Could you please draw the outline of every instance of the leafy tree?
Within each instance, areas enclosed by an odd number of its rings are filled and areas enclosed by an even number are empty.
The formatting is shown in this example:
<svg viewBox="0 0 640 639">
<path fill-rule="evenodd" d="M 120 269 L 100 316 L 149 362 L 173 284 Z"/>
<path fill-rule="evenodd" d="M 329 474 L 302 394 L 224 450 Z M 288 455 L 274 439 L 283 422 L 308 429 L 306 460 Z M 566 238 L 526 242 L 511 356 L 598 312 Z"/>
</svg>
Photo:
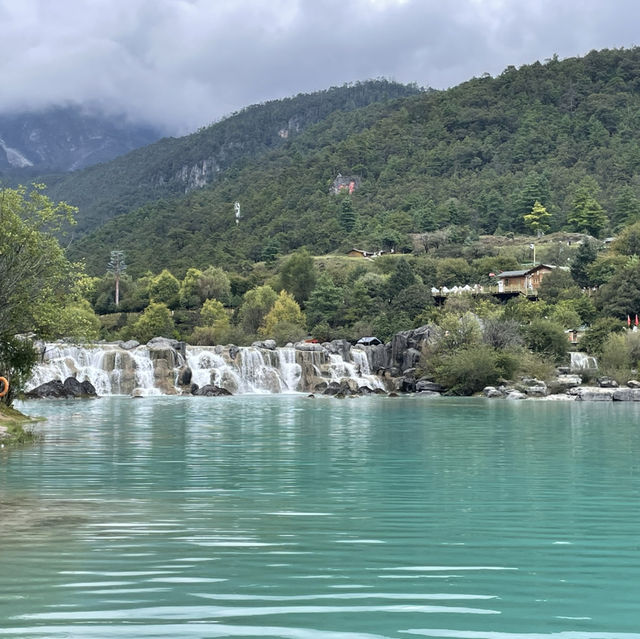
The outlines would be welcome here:
<svg viewBox="0 0 640 639">
<path fill-rule="evenodd" d="M 562 328 L 549 320 L 543 319 L 535 319 L 531 323 L 525 330 L 525 340 L 527 345 L 534 353 L 538 353 L 553 359 L 555 362 L 560 362 L 565 358 L 568 351 L 568 340 Z"/>
<path fill-rule="evenodd" d="M 142 343 L 146 343 L 156 336 L 169 337 L 173 337 L 175 328 L 171 312 L 166 304 L 158 302 L 151 302 L 131 328 L 131 333 L 133 337 Z"/>
<path fill-rule="evenodd" d="M 632 224 L 640 222 L 640 200 L 636 195 L 634 189 L 629 186 L 625 186 L 621 190 L 615 202 L 612 217 L 612 222 L 617 226 Z"/>
<path fill-rule="evenodd" d="M 67 305 L 60 311 L 57 324 L 57 337 L 63 337 L 70 338 L 76 341 L 91 341 L 99 339 L 101 325 L 100 320 L 94 312 L 88 301 L 81 299 Z"/>
<path fill-rule="evenodd" d="M 211 326 L 220 321 L 229 323 L 229 317 L 222 303 L 214 299 L 207 299 L 204 303 L 200 312 L 200 318 L 204 325 Z"/>
<path fill-rule="evenodd" d="M 484 321 L 484 327 L 482 336 L 483 342 L 495 349 L 516 349 L 523 346 L 524 342 L 519 323 L 514 320 L 502 320 L 495 318 L 491 318 Z"/>
<path fill-rule="evenodd" d="M 285 323 L 290 325 L 294 325 L 304 330 L 306 323 L 306 318 L 299 305 L 295 300 L 293 296 L 284 289 L 279 294 L 272 307 L 266 315 L 264 319 L 264 324 L 259 330 L 260 334 L 267 337 L 274 335 L 276 330 L 277 325 Z"/>
<path fill-rule="evenodd" d="M 540 299 L 550 303 L 554 303 L 562 299 L 566 299 L 574 297 L 578 297 L 582 294 L 580 290 L 576 285 L 569 271 L 564 269 L 557 268 L 544 276 L 538 288 L 538 294 Z"/>
<path fill-rule="evenodd" d="M 199 278 L 198 286 L 200 303 L 207 299 L 216 299 L 225 304 L 229 302 L 231 290 L 229 275 L 221 268 L 213 266 L 209 266 L 204 270 Z"/>
<path fill-rule="evenodd" d="M 125 261 L 125 255 L 123 251 L 117 250 L 112 250 L 110 254 L 110 260 L 107 267 L 107 272 L 114 276 L 115 284 L 115 306 L 118 307 L 120 299 L 120 291 L 119 289 L 121 276 L 125 273 L 127 267 Z"/>
<path fill-rule="evenodd" d="M 247 334 L 256 334 L 266 315 L 271 309 L 278 297 L 275 291 L 269 285 L 265 285 L 248 290 L 243 297 L 243 302 L 238 311 L 238 317 L 241 325 Z"/>
<path fill-rule="evenodd" d="M 316 280 L 316 276 L 313 259 L 307 250 L 301 249 L 290 256 L 283 265 L 280 274 L 280 278 L 282 287 L 292 294 L 296 301 L 301 304 L 308 298 L 315 285 Z"/>
<path fill-rule="evenodd" d="M 42 187 L 36 186 L 30 192 L 22 187 L 15 189 L 1 189 L 0 194 L 0 363 L 2 374 L 9 379 L 11 391 L 1 400 L 10 405 L 25 383 L 35 362 L 35 355 L 30 341 L 15 338 L 17 334 L 32 333 L 47 339 L 55 329 L 56 321 L 68 301 L 72 299 L 73 285 L 76 275 L 72 266 L 66 259 L 52 232 L 58 230 L 63 223 L 69 220 L 74 209 L 63 203 L 53 204 L 41 191 Z"/>
<path fill-rule="evenodd" d="M 581 348 L 593 355 L 600 355 L 604 344 L 610 334 L 624 331 L 625 325 L 620 319 L 611 317 L 600 317 L 593 323 L 585 333 L 580 342 Z"/>
<path fill-rule="evenodd" d="M 179 300 L 180 284 L 178 280 L 166 268 L 158 275 L 152 279 L 149 288 L 149 295 L 152 302 L 160 303 L 164 304 L 170 308 L 177 306 Z"/>
<path fill-rule="evenodd" d="M 637 255 L 640 256 L 640 222 L 636 222 L 622 230 L 614 242 L 612 248 L 617 254 L 629 256 Z"/>
<path fill-rule="evenodd" d="M 185 308 L 194 308 L 200 305 L 202 301 L 200 295 L 201 288 L 200 285 L 203 274 L 201 270 L 191 267 L 187 271 L 180 285 L 179 294 L 180 305 Z"/>
<path fill-rule="evenodd" d="M 625 319 L 628 315 L 633 316 L 640 311 L 640 259 L 633 257 L 629 258 L 625 266 L 618 269 L 610 279 L 597 290 L 596 297 L 596 305 L 603 314 Z"/>
<path fill-rule="evenodd" d="M 551 217 L 551 215 L 543 205 L 537 200 L 534 203 L 530 213 L 524 215 L 524 221 L 526 226 L 539 237 L 550 228 L 548 221 Z"/>
<path fill-rule="evenodd" d="M 391 303 L 391 308 L 400 312 L 406 313 L 412 321 L 426 310 L 434 306 L 434 299 L 430 289 L 422 284 L 415 283 L 407 287 L 394 296 Z"/>
</svg>

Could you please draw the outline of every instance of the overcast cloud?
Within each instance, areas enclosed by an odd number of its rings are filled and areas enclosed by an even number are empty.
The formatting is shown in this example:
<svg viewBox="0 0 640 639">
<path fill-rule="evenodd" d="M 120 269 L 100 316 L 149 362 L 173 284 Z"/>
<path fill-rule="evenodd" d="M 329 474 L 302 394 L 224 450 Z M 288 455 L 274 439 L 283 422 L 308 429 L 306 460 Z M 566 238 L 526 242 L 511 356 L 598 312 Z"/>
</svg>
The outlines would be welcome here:
<svg viewBox="0 0 640 639">
<path fill-rule="evenodd" d="M 163 126 L 168 133 L 185 133 L 250 104 L 379 76 L 444 89 L 486 72 L 496 76 L 508 65 L 520 66 L 558 54 L 561 58 L 585 54 L 592 49 L 634 46 L 640 15 L 640 2 L 631 0 L 104 0 L 0 0 L 0 111 L 23 110 L 70 102 L 99 104 L 107 110 L 126 113 L 136 119 Z"/>
</svg>

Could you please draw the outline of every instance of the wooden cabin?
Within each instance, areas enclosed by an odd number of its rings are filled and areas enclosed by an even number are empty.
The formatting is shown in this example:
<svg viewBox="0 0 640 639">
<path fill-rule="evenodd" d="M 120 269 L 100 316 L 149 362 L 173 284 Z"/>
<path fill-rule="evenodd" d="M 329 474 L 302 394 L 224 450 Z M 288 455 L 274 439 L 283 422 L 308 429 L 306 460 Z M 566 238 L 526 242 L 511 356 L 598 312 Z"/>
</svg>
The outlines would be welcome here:
<svg viewBox="0 0 640 639">
<path fill-rule="evenodd" d="M 540 264 L 526 270 L 503 271 L 497 275 L 498 285 L 498 291 L 503 292 L 519 290 L 525 293 L 536 290 L 539 286 L 546 274 L 552 272 L 554 267 L 542 264 Z"/>
</svg>

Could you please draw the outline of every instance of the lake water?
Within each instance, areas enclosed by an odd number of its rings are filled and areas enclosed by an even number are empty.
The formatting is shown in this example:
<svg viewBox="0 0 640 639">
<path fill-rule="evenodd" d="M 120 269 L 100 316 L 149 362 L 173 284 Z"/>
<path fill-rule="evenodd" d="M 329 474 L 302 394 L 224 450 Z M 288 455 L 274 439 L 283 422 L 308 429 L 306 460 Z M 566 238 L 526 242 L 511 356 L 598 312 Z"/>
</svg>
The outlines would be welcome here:
<svg viewBox="0 0 640 639">
<path fill-rule="evenodd" d="M 295 639 L 362 639 L 422 637 L 482 639 L 640 639 L 640 405 L 614 403 L 503 401 L 410 398 L 308 399 L 303 396 L 239 396 L 227 398 L 107 398 L 95 401 L 25 403 L 21 409 L 48 417 L 45 442 L 9 452 L 0 450 L 0 638 L 41 639 L 280 637 Z"/>
</svg>

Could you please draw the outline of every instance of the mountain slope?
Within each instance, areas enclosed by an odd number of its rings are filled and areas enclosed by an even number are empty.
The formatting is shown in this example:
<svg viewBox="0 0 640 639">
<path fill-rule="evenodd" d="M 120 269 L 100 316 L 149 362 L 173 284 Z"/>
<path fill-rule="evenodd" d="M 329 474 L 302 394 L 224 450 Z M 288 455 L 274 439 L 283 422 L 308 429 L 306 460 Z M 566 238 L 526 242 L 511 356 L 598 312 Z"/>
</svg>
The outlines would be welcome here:
<svg viewBox="0 0 640 639">
<path fill-rule="evenodd" d="M 285 146 L 226 174 L 223 180 L 206 189 L 181 198 L 156 202 L 114 221 L 72 247 L 73 257 L 85 257 L 91 272 L 102 274 L 109 248 L 126 250 L 132 273 L 169 267 L 180 274 L 188 265 L 205 266 L 210 263 L 241 268 L 244 260 L 260 260 L 267 248 L 285 253 L 304 245 L 317 253 L 350 248 L 409 250 L 411 234 L 448 228 L 449 237 L 462 241 L 471 234 L 525 231 L 524 216 L 538 199 L 551 214 L 550 230 L 567 229 L 605 235 L 640 216 L 640 49 L 593 51 L 588 56 L 506 69 L 498 78 L 480 77 L 444 92 L 433 92 L 405 98 L 375 112 L 370 120 L 359 113 L 338 113 L 296 137 Z M 357 178 L 358 187 L 352 196 L 331 194 L 331 184 L 337 173 Z M 233 201 L 241 201 L 243 218 L 237 227 L 233 219 Z"/>
<path fill-rule="evenodd" d="M 263 154 L 282 145 L 308 127 L 324 119 L 335 111 L 349 111 L 394 98 L 418 93 L 416 88 L 382 80 L 375 80 L 251 106 L 230 117 L 188 136 L 180 138 L 167 138 L 108 163 L 66 176 L 52 176 L 44 180 L 49 185 L 48 193 L 53 199 L 66 201 L 80 208 L 75 234 L 81 234 L 104 223 L 108 220 L 147 202 L 186 193 L 209 184 L 230 167 Z"/>
<path fill-rule="evenodd" d="M 77 106 L 51 108 L 38 112 L 0 114 L 0 174 L 16 177 L 29 177 L 52 171 L 73 171 L 101 162 L 105 162 L 139 147 L 150 144 L 161 137 L 160 132 L 152 127 L 132 124 L 122 116 L 110 116 L 86 111 Z"/>
</svg>

